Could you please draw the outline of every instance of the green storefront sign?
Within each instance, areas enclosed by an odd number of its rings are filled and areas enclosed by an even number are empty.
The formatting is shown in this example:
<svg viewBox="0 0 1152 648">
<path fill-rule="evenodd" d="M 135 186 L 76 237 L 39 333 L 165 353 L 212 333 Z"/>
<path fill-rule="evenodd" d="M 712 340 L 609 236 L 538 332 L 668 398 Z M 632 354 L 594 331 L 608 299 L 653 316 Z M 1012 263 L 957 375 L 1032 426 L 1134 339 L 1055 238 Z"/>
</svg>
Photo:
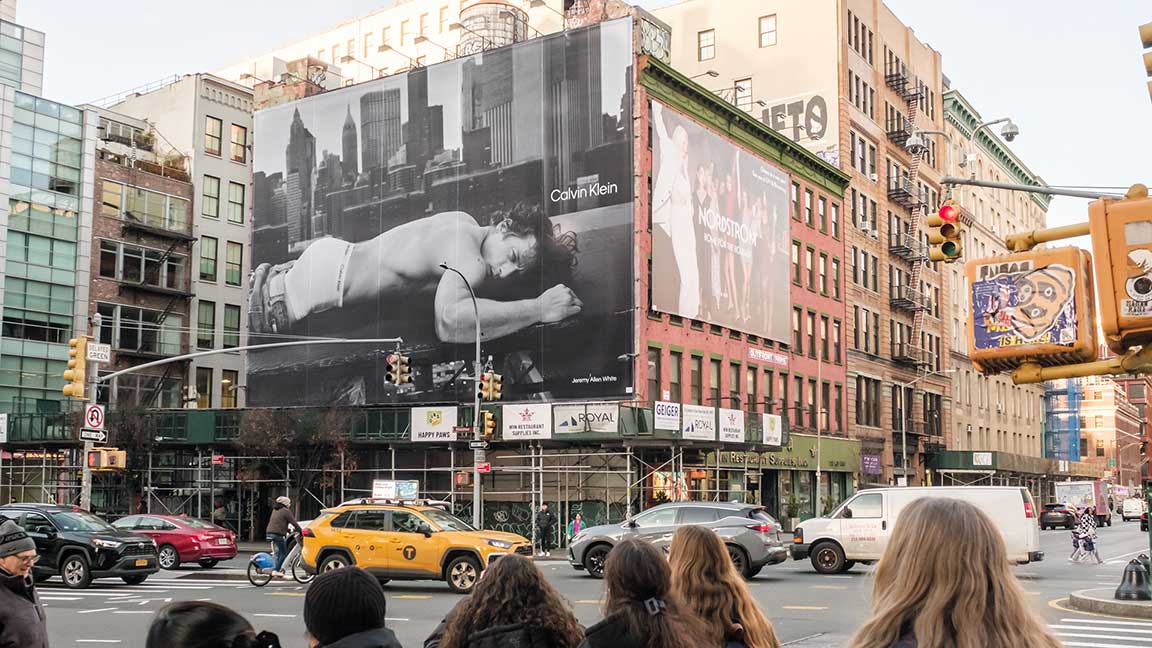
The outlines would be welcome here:
<svg viewBox="0 0 1152 648">
<path fill-rule="evenodd" d="M 792 434 L 790 438 L 790 445 L 779 451 L 763 452 L 720 451 L 720 466 L 728 468 L 756 467 L 764 469 L 816 471 L 817 455 L 820 460 L 821 471 L 857 473 L 860 469 L 860 446 L 859 441 L 825 437 L 819 438 L 819 452 L 817 452 L 818 437 L 812 435 Z M 708 454 L 707 465 L 715 465 L 717 455 L 713 452 Z"/>
</svg>

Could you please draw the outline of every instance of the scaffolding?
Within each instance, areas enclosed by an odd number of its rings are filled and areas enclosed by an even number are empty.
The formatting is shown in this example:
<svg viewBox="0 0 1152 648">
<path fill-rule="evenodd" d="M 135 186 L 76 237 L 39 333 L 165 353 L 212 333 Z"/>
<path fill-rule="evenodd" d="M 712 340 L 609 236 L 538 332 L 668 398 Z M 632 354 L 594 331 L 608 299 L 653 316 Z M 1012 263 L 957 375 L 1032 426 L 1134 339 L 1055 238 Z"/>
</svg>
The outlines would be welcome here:
<svg viewBox="0 0 1152 648">
<path fill-rule="evenodd" d="M 1045 383 L 1044 453 L 1046 458 L 1070 461 L 1080 461 L 1081 457 L 1080 438 L 1081 434 L 1080 417 L 1083 398 L 1083 387 L 1079 378 L 1053 380 Z"/>
</svg>

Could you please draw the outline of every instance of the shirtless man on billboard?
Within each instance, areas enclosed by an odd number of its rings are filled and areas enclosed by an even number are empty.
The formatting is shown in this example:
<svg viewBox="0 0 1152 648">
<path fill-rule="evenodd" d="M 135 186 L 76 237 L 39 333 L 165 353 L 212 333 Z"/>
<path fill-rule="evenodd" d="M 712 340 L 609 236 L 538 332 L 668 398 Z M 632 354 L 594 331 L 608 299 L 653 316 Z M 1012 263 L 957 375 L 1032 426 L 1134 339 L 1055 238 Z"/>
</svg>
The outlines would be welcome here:
<svg viewBox="0 0 1152 648">
<path fill-rule="evenodd" d="M 261 264 L 253 272 L 249 302 L 250 329 L 255 333 L 287 333 L 293 324 L 312 314 L 379 299 L 393 299 L 396 310 L 404 308 L 404 299 L 416 293 L 435 294 L 433 323 L 438 339 L 447 343 L 465 343 L 475 340 L 475 316 L 467 286 L 458 275 L 439 267 L 444 262 L 460 271 L 476 291 L 544 264 L 571 264 L 571 251 L 555 241 L 548 220 L 535 208 L 519 205 L 486 226 L 464 211 L 444 212 L 394 227 L 369 240 L 355 244 L 329 237 L 314 240 L 296 260 L 277 265 Z M 502 337 L 536 324 L 557 322 L 581 313 L 583 303 L 568 286 L 556 284 L 532 299 L 505 301 L 477 298 L 481 327 L 487 340 Z"/>
</svg>

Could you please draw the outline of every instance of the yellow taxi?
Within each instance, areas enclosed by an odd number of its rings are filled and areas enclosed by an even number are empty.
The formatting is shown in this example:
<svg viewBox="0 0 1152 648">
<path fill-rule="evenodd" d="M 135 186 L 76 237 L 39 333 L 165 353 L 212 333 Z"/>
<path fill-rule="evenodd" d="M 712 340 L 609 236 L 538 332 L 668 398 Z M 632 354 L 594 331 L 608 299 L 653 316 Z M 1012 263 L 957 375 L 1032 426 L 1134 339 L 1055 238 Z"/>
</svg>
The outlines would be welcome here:
<svg viewBox="0 0 1152 648">
<path fill-rule="evenodd" d="M 309 573 L 324 572 L 352 565 L 365 569 L 385 582 L 392 580 L 443 580 L 456 593 L 468 593 L 473 589 L 485 567 L 501 557 L 513 553 L 531 557 L 532 549 L 528 539 L 515 534 L 474 529 L 471 525 L 439 508 L 420 503 L 405 503 L 364 500 L 360 503 L 348 504 L 325 510 L 303 530 L 302 562 Z"/>
</svg>

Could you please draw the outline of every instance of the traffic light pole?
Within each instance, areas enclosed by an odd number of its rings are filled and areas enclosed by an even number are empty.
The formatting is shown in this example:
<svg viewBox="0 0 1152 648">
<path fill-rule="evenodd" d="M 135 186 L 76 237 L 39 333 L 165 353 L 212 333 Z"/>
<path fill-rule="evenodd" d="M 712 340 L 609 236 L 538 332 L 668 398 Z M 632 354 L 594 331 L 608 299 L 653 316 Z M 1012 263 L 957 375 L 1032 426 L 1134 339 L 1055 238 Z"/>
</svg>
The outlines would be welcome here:
<svg viewBox="0 0 1152 648">
<path fill-rule="evenodd" d="M 82 468 L 80 502 L 80 508 L 86 511 L 91 511 L 92 472 L 88 459 L 89 452 L 94 449 L 94 443 L 86 440 L 83 444 L 83 451 L 81 459 Z M 97 397 L 99 362 L 94 361 L 88 362 L 86 359 L 86 386 L 85 393 L 88 397 L 86 402 L 97 403 Z M 97 313 L 91 319 L 91 338 L 99 343 L 100 338 L 102 319 L 101 314 Z"/>
</svg>

